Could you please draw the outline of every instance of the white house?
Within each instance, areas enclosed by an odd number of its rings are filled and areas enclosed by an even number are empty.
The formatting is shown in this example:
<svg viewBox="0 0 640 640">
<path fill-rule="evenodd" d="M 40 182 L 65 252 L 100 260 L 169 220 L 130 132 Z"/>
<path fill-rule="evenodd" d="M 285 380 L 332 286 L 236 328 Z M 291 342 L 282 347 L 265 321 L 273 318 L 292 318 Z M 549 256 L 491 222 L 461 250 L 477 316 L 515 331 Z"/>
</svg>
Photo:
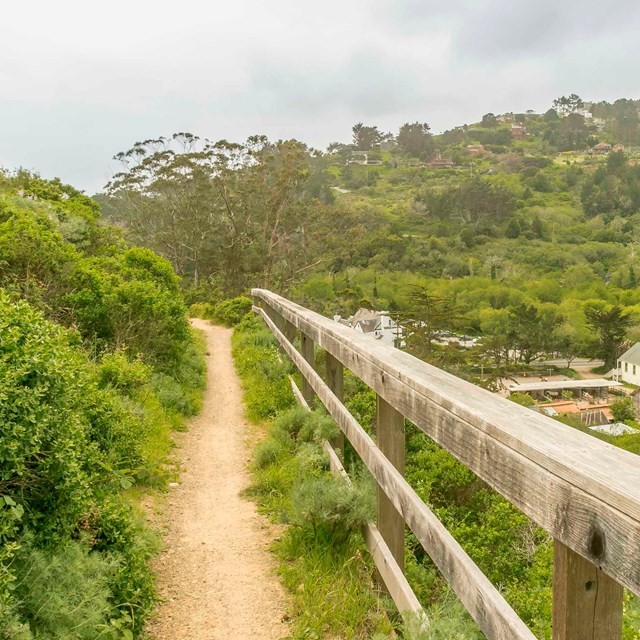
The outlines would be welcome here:
<svg viewBox="0 0 640 640">
<path fill-rule="evenodd" d="M 346 319 L 342 319 L 339 315 L 334 317 L 335 320 L 350 327 L 359 332 L 369 336 L 391 346 L 402 347 L 406 345 L 403 339 L 403 328 L 385 311 L 376 311 L 360 308 L 355 314 Z"/>
<path fill-rule="evenodd" d="M 639 341 L 618 358 L 618 378 L 625 382 L 631 383 L 636 385 L 640 385 L 640 342 Z"/>
</svg>

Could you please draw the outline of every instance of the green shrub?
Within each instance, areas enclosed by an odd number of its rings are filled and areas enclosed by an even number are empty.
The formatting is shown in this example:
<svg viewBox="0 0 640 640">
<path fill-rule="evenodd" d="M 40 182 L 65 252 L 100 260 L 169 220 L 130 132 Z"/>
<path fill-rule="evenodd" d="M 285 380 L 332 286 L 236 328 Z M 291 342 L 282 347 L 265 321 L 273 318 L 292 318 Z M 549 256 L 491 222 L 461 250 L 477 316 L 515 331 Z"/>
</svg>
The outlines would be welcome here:
<svg viewBox="0 0 640 640">
<path fill-rule="evenodd" d="M 225 300 L 214 306 L 211 317 L 214 321 L 223 325 L 231 327 L 239 324 L 243 317 L 252 310 L 252 299 L 242 296 L 230 299 Z"/>
<path fill-rule="evenodd" d="M 614 419 L 619 422 L 630 421 L 635 420 L 635 411 L 632 399 L 627 396 L 615 400 L 611 405 L 611 409 Z"/>
<path fill-rule="evenodd" d="M 292 496 L 291 521 L 301 527 L 310 526 L 317 537 L 334 542 L 345 541 L 350 534 L 360 530 L 365 523 L 375 517 L 375 504 L 374 493 L 370 483 L 358 482 L 351 485 L 329 473 L 326 473 L 320 477 L 304 476 L 294 490 Z"/>
<path fill-rule="evenodd" d="M 7 626 L 22 612 L 15 572 L 20 565 L 19 531 L 33 531 L 31 551 L 46 543 L 48 550 L 44 555 L 31 554 L 33 562 L 43 567 L 51 561 L 51 581 L 55 581 L 58 551 L 70 561 L 76 551 L 65 551 L 71 539 L 80 536 L 114 568 L 108 584 L 110 605 L 117 608 L 126 605 L 140 615 L 137 630 L 154 600 L 153 584 L 147 563 L 148 553 L 140 547 L 140 531 L 133 522 L 131 509 L 117 496 L 123 485 L 130 484 L 129 472 L 142 462 L 142 442 L 150 425 L 142 415 L 136 415 L 128 406 L 131 400 L 117 394 L 115 389 L 101 388 L 99 371 L 76 346 L 76 336 L 49 322 L 24 302 L 12 302 L 0 292 L 0 420 L 4 434 L 0 441 L 0 484 L 3 496 L 0 508 L 0 604 Z M 37 594 L 25 591 L 24 598 L 35 598 Z M 73 565 L 80 571 L 82 562 Z M 69 602 L 76 596 L 69 593 Z"/>
<path fill-rule="evenodd" d="M 108 386 L 129 395 L 138 390 L 150 381 L 151 369 L 139 359 L 129 360 L 125 354 L 121 351 L 117 351 L 112 353 L 104 355 L 101 360 L 98 373 L 101 386 Z"/>
<path fill-rule="evenodd" d="M 109 585 L 114 568 L 111 562 L 99 553 L 92 553 L 80 542 L 70 541 L 54 550 L 42 550 L 34 546 L 33 541 L 24 540 L 13 564 L 16 577 L 14 596 L 19 603 L 20 618 L 27 623 L 34 637 L 52 640 L 94 640 L 101 625 L 106 625 L 109 615 L 116 613 L 111 603 Z"/>
<path fill-rule="evenodd" d="M 213 319 L 213 312 L 214 308 L 210 303 L 197 302 L 199 303 L 194 303 L 189 306 L 189 316 L 193 318 L 209 319 Z"/>
</svg>

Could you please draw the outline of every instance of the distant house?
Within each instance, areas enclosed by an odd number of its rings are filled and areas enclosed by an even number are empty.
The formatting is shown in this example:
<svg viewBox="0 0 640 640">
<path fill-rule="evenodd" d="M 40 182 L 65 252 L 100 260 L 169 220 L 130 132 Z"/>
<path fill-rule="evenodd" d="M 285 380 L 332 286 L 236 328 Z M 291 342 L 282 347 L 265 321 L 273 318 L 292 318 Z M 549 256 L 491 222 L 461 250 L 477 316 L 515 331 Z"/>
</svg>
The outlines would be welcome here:
<svg viewBox="0 0 640 640">
<path fill-rule="evenodd" d="M 466 146 L 466 150 L 471 156 L 475 156 L 486 155 L 487 152 L 482 144 L 470 144 Z"/>
<path fill-rule="evenodd" d="M 637 385 L 640 385 L 640 342 L 639 341 L 618 358 L 618 375 L 621 380 L 625 382 Z"/>
<path fill-rule="evenodd" d="M 614 145 L 611 150 L 613 152 L 617 152 L 624 151 L 625 149 L 624 145 L 619 143 L 615 145 Z"/>
<path fill-rule="evenodd" d="M 368 161 L 368 151 L 352 151 L 350 156 L 347 160 L 347 164 L 356 165 L 366 165 Z"/>
<path fill-rule="evenodd" d="M 333 319 L 343 324 L 350 327 L 359 332 L 369 336 L 391 346 L 402 347 L 406 345 L 403 339 L 403 327 L 396 322 L 386 311 L 375 311 L 364 308 L 360 308 L 357 312 L 348 318 L 344 319 L 337 315 Z"/>
<path fill-rule="evenodd" d="M 433 157 L 426 165 L 430 168 L 451 168 L 455 166 L 455 165 L 451 160 L 447 160 L 443 159 L 440 152 L 436 151 Z"/>
<path fill-rule="evenodd" d="M 507 113 L 496 116 L 496 120 L 501 123 L 505 123 L 514 122 L 515 120 L 515 115 L 512 113 Z"/>
<path fill-rule="evenodd" d="M 589 153 L 593 155 L 604 155 L 609 154 L 613 147 L 609 144 L 604 142 L 600 142 L 594 146 L 590 150 L 589 148 Z"/>
<path fill-rule="evenodd" d="M 526 127 L 521 125 L 515 124 L 511 126 L 511 135 L 513 139 L 518 140 L 522 140 L 526 138 L 528 132 Z"/>
</svg>

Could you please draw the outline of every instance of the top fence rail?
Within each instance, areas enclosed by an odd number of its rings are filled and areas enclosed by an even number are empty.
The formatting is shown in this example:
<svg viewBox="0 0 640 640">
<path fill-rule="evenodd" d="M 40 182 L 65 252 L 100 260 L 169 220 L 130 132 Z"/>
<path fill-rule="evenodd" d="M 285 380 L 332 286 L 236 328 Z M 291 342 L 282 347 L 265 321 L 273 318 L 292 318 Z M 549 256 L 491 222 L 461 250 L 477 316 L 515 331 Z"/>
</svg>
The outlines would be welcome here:
<svg viewBox="0 0 640 640">
<path fill-rule="evenodd" d="M 269 291 L 255 288 L 253 295 L 329 353 L 372 388 L 389 403 L 553 536 L 635 593 L 640 595 L 640 460 L 637 456 L 518 405 L 447 373 L 395 348 L 377 343 L 369 338 Z"/>
</svg>

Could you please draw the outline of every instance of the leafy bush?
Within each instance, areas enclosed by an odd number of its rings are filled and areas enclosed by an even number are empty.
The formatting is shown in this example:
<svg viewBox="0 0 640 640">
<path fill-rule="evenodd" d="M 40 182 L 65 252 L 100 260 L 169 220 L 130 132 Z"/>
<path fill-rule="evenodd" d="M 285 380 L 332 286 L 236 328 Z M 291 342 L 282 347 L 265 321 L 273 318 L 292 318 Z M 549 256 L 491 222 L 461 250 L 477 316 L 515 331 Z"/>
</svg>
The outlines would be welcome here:
<svg viewBox="0 0 640 640">
<path fill-rule="evenodd" d="M 229 327 L 239 324 L 243 317 L 251 311 L 252 305 L 251 299 L 243 296 L 238 297 L 222 301 L 215 306 L 212 313 L 211 318 L 216 322 Z"/>
<path fill-rule="evenodd" d="M 632 399 L 627 396 L 615 400 L 611 405 L 611 409 L 614 419 L 619 422 L 630 421 L 635 420 L 635 411 Z"/>
<path fill-rule="evenodd" d="M 129 360 L 125 354 L 119 350 L 110 354 L 105 354 L 102 358 L 98 372 L 100 384 L 103 386 L 112 388 L 129 395 L 142 387 L 149 382 L 151 374 L 151 369 L 139 359 Z"/>
<path fill-rule="evenodd" d="M 209 319 L 213 317 L 214 308 L 210 303 L 197 302 L 199 303 L 194 303 L 189 306 L 189 316 L 194 318 Z"/>
<path fill-rule="evenodd" d="M 152 549 L 118 491 L 140 478 L 148 478 L 148 469 L 159 462 L 149 454 L 149 442 L 173 422 L 157 411 L 157 400 L 148 387 L 149 367 L 118 352 L 105 356 L 96 367 L 78 347 L 77 335 L 49 322 L 24 302 L 14 302 L 0 291 L 0 421 L 3 431 L 0 441 L 0 593 L 0 629 L 13 629 L 11 638 L 30 637 L 22 623 L 27 620 L 38 637 L 82 638 L 97 637 L 95 624 L 107 601 L 110 610 L 117 607 L 120 633 L 128 629 L 138 631 L 156 598 L 148 562 Z M 194 347 L 177 370 L 184 372 L 187 384 L 202 378 L 202 361 Z M 36 571 L 42 574 L 40 591 L 20 574 L 21 568 L 32 577 Z M 87 591 L 73 589 L 80 584 L 93 594 L 91 606 L 85 602 Z M 69 604 L 69 618 L 58 601 L 64 596 Z M 125 604 L 129 621 L 122 622 Z M 74 546 L 71 540 L 79 538 L 84 543 Z M 52 611 L 60 612 L 55 621 Z"/>
<path fill-rule="evenodd" d="M 299 526 L 311 526 L 315 536 L 334 543 L 346 540 L 349 535 L 357 531 L 369 520 L 375 517 L 375 499 L 371 483 L 360 482 L 349 485 L 341 478 L 337 478 L 328 472 L 319 477 L 303 477 L 292 493 L 291 521 Z"/>
</svg>

